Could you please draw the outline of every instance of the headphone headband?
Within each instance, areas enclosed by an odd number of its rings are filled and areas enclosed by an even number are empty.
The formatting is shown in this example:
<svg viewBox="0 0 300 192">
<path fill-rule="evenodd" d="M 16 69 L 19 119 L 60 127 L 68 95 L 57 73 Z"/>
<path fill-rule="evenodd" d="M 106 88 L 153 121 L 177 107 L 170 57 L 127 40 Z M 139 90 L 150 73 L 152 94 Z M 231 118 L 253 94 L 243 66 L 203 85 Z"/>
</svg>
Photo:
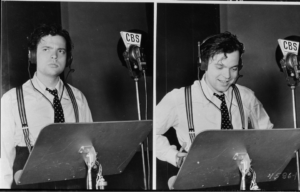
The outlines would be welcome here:
<svg viewBox="0 0 300 192">
<path fill-rule="evenodd" d="M 241 47 L 236 50 L 239 51 L 239 56 L 240 54 L 239 60 L 238 69 L 241 70 L 243 66 L 242 57 L 242 55 L 244 51 L 244 47 L 242 43 L 241 43 L 237 40 L 236 35 L 234 35 L 229 32 L 225 32 L 223 33 L 210 36 L 203 40 L 203 41 L 200 46 L 200 42 L 198 42 L 198 50 L 199 64 L 200 69 L 206 71 L 208 66 L 208 63 L 210 58 L 208 58 L 208 60 L 203 62 L 202 56 L 203 50 L 203 46 L 205 46 L 204 48 L 206 48 L 206 46 L 209 46 L 207 49 L 211 49 L 212 46 L 214 44 L 220 43 L 221 44 L 223 42 L 216 42 L 216 41 L 209 44 L 208 45 L 204 44 L 206 43 L 213 38 L 220 36 L 220 38 L 224 38 L 225 39 L 224 35 L 227 35 L 227 39 L 231 38 L 236 44 L 235 47 Z M 225 53 L 223 54 L 235 52 L 233 51 L 231 52 L 220 52 L 218 53 L 223 53 Z M 242 51 L 238 50 L 242 47 L 243 51 Z M 216 52 L 215 54 L 217 54 Z M 217 50 L 216 51 L 217 53 Z"/>
</svg>

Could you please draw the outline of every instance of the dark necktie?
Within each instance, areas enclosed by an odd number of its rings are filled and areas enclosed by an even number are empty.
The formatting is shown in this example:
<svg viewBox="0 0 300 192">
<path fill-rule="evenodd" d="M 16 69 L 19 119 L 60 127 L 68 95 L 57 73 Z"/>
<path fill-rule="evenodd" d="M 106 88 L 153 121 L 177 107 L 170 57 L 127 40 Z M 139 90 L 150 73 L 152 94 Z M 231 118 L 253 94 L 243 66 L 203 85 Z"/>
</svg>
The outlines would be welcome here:
<svg viewBox="0 0 300 192">
<path fill-rule="evenodd" d="M 221 106 L 221 129 L 232 129 L 232 125 L 229 119 L 229 115 L 227 106 L 225 100 L 225 96 L 224 94 L 220 95 L 219 95 L 215 93 L 213 94 L 222 101 Z"/>
<path fill-rule="evenodd" d="M 56 89 L 52 90 L 48 89 L 47 87 L 46 90 L 50 92 L 54 97 L 53 103 L 54 109 L 55 115 L 54 113 L 55 118 L 54 119 L 54 123 L 56 123 L 65 122 L 64 115 L 63 111 L 62 106 L 58 97 L 58 93 Z"/>
</svg>

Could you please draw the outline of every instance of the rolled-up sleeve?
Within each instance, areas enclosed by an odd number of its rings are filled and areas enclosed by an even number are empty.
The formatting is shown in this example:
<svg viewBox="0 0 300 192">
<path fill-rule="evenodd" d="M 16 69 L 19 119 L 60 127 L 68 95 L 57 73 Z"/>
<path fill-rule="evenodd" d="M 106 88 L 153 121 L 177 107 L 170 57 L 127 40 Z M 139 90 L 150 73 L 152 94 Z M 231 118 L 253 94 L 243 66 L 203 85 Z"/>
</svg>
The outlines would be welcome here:
<svg viewBox="0 0 300 192">
<path fill-rule="evenodd" d="M 170 127 L 176 126 L 178 123 L 178 116 L 174 99 L 172 96 L 172 92 L 170 92 L 164 97 L 156 107 L 155 111 L 156 113 L 156 120 L 155 124 L 156 134 L 156 152 L 157 158 L 163 161 L 166 161 L 175 166 L 176 166 L 176 155 L 178 152 L 175 145 L 170 145 L 170 144 L 167 138 L 163 134 L 168 131 Z"/>
<path fill-rule="evenodd" d="M 14 137 L 15 123 L 13 119 L 12 104 L 11 94 L 5 94 L 1 99 L 1 148 L 0 169 L 1 167 L 0 174 L 0 188 L 2 189 L 7 188 L 11 188 L 11 186 L 13 179 L 13 171 L 12 169 L 16 154 L 15 147 Z"/>
<path fill-rule="evenodd" d="M 251 103 L 251 112 L 250 116 L 252 124 L 253 125 L 255 129 L 271 129 L 273 128 L 273 124 L 271 123 L 270 119 L 261 102 L 254 96 Z"/>
<path fill-rule="evenodd" d="M 80 122 L 93 122 L 92 116 L 87 100 L 85 96 L 81 93 L 82 103 L 81 109 L 80 113 L 82 114 L 82 120 L 81 118 Z"/>
</svg>

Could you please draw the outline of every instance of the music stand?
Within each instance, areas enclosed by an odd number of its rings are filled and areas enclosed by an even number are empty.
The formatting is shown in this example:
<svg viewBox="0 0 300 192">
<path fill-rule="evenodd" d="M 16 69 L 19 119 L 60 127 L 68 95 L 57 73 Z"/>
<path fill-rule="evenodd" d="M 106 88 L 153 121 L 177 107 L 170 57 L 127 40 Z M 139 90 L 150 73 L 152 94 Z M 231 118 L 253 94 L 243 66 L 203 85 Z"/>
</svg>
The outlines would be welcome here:
<svg viewBox="0 0 300 192">
<path fill-rule="evenodd" d="M 20 177 L 16 182 L 19 185 L 65 180 L 83 178 L 87 177 L 86 165 L 79 151 L 82 146 L 93 146 L 97 154 L 98 160 L 102 167 L 102 175 L 108 175 L 117 174 L 122 172 L 130 161 L 133 156 L 136 152 L 140 143 L 144 141 L 149 133 L 152 129 L 152 120 L 146 120 L 144 121 L 129 121 L 107 122 L 83 123 L 73 123 L 51 124 L 42 129 L 37 139 L 33 149 L 25 165 Z"/>
<path fill-rule="evenodd" d="M 188 189 L 199 189 L 224 186 L 236 185 L 240 183 L 241 177 L 237 163 L 233 158 L 236 153 L 247 153 L 252 161 L 251 163 L 252 167 L 256 173 L 256 177 L 258 182 L 274 181 L 278 178 L 281 172 L 290 161 L 294 154 L 294 152 L 300 148 L 300 129 L 273 129 L 271 130 L 215 130 L 205 131 L 197 135 L 182 166 L 179 171 L 173 186 L 173 189 L 179 190 Z"/>
</svg>

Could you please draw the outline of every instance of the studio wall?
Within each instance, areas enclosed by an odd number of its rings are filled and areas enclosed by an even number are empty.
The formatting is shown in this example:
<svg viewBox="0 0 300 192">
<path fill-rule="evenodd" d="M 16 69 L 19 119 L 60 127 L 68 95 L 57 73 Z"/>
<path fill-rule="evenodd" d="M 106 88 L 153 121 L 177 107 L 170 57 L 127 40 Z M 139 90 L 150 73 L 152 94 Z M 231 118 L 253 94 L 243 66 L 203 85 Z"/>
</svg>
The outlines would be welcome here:
<svg viewBox="0 0 300 192">
<path fill-rule="evenodd" d="M 2 8 L 1 23 L 1 81 L 1 96 L 9 90 L 24 83 L 29 79 L 28 68 L 28 55 L 27 38 L 31 33 L 35 27 L 42 23 L 61 23 L 61 17 L 60 2 L 35 2 L 1 1 Z M 36 68 L 36 65 L 30 65 L 30 71 L 34 72 Z"/>
<path fill-rule="evenodd" d="M 157 20 L 157 47 L 156 80 L 157 84 L 156 93 L 156 99 L 157 103 L 162 99 L 165 94 L 175 88 L 177 88 L 191 84 L 197 79 L 197 70 L 198 50 L 197 43 L 198 41 L 202 42 L 206 37 L 212 34 L 218 33 L 220 29 L 219 18 L 219 5 L 185 4 L 168 4 L 158 3 Z"/>
<path fill-rule="evenodd" d="M 219 18 L 219 5 L 184 4 L 167 4 L 159 3 L 157 13 L 157 46 L 156 79 L 156 100 L 158 104 L 165 94 L 175 88 L 178 88 L 192 84 L 197 78 L 197 54 L 198 50 L 197 46 L 197 42 L 202 40 L 212 34 L 218 33 L 220 29 Z M 172 176 L 176 175 L 179 169 L 168 163 L 157 159 L 157 189 L 162 190 L 168 189 L 168 179 Z M 176 134 L 173 128 L 165 133 L 172 145 L 178 145 Z"/>
<path fill-rule="evenodd" d="M 91 2 L 87 3 L 83 2 L 61 2 L 62 12 L 62 23 L 64 27 L 71 31 L 71 36 L 74 42 L 75 47 L 73 54 L 74 59 L 73 64 L 75 72 L 70 75 L 68 81 L 83 92 L 87 98 L 90 106 L 94 121 L 109 121 L 132 120 L 138 120 L 137 103 L 135 81 L 129 76 L 128 69 L 123 66 L 117 51 L 118 42 L 121 37 L 119 31 L 128 31 L 133 29 L 137 29 L 147 33 L 151 41 L 149 41 L 151 52 L 153 48 L 153 4 L 137 3 L 111 3 Z M 149 73 L 146 78 L 147 82 L 148 101 L 147 118 L 152 120 L 152 110 L 153 78 Z M 143 78 L 139 78 L 139 84 L 140 102 L 142 119 L 145 119 L 145 87 Z M 150 59 L 148 65 L 149 71 L 153 66 Z M 145 37 L 142 36 L 142 41 L 146 40 Z M 147 56 L 151 58 L 152 54 Z"/>
</svg>

